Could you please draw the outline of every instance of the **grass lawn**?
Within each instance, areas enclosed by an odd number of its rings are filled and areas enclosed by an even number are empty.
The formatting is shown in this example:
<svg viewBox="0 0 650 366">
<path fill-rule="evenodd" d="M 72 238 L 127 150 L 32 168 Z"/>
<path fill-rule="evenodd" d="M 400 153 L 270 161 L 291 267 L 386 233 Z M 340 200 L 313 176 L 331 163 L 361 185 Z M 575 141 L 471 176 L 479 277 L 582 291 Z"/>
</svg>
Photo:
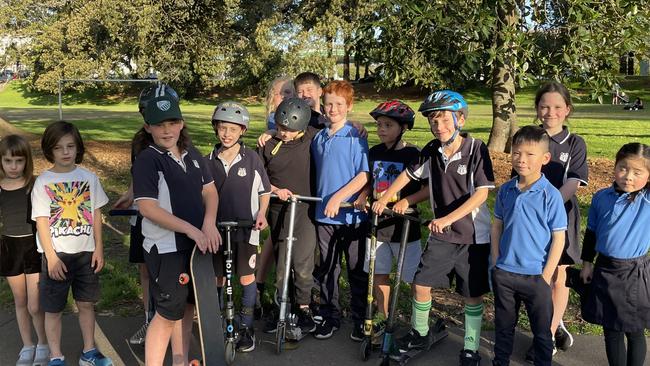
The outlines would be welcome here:
<svg viewBox="0 0 650 366">
<path fill-rule="evenodd" d="M 571 130 L 585 138 L 589 152 L 588 157 L 612 159 L 620 146 L 630 141 L 639 141 L 650 144 L 650 109 L 634 112 L 624 111 L 621 106 L 601 105 L 578 99 L 569 124 Z M 133 134 L 142 124 L 141 116 L 137 112 L 137 101 L 135 97 L 119 98 L 103 98 L 95 92 L 87 92 L 83 94 L 66 94 L 64 98 L 63 117 L 79 126 L 85 140 L 118 146 L 124 152 Z M 129 306 L 124 307 L 119 304 L 133 304 L 140 294 L 135 266 L 127 264 L 125 254 L 129 238 L 110 230 L 106 231 L 108 265 L 102 276 L 104 296 L 98 308 L 105 310 L 129 311 Z M 41 134 L 47 124 L 58 118 L 56 95 L 40 95 L 27 92 L 20 83 L 11 82 L 0 93 L 0 115 L 22 130 L 37 135 Z M 210 117 L 214 107 L 220 100 L 203 100 L 182 101 L 181 107 L 194 143 L 203 153 L 207 153 L 216 141 L 210 123 Z M 469 105 L 469 118 L 465 130 L 487 142 L 491 126 L 492 114 L 489 96 L 484 89 L 465 92 Z M 112 201 L 127 188 L 129 163 L 125 158 L 109 173 L 102 177 L 102 182 Z M 368 114 L 381 100 L 376 98 L 363 98 L 356 102 L 349 118 L 363 123 L 368 130 L 370 146 L 378 143 L 373 122 Z M 254 146 L 254 140 L 265 128 L 264 106 L 258 102 L 246 103 L 252 117 L 251 127 L 244 139 L 247 146 Z M 534 123 L 533 101 L 535 89 L 529 88 L 517 92 L 519 126 Z M 425 119 L 419 114 L 414 129 L 405 134 L 405 139 L 421 147 L 432 138 Z M 622 85 L 633 96 L 650 97 L 650 80 L 635 78 Z M 3 281 L 0 285 L 0 303 L 9 304 L 11 297 L 7 287 Z M 112 218 L 112 222 L 122 230 L 127 228 L 125 220 Z M 581 197 L 582 209 L 585 214 L 590 197 Z M 406 101 L 416 110 L 422 99 L 411 100 Z M 582 324 L 580 331 L 592 332 L 596 330 Z M 409 299 L 408 286 L 403 286 L 404 298 Z M 411 304 L 405 303 L 401 307 L 409 314 Z M 422 204 L 425 217 L 430 217 L 430 210 Z M 577 299 L 573 297 L 571 302 L 576 305 Z"/>
</svg>

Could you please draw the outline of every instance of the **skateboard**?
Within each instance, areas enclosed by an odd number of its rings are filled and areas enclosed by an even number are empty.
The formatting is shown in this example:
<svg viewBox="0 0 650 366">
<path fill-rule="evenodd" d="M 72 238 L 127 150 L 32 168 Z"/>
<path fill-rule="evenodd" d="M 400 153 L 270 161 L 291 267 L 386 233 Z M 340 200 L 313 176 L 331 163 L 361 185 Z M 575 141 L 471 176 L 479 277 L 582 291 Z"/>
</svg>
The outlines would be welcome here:
<svg viewBox="0 0 650 366">
<path fill-rule="evenodd" d="M 443 319 L 438 319 L 432 327 L 431 327 L 428 335 L 430 339 L 429 344 L 431 345 L 427 348 L 423 349 L 414 349 L 400 354 L 399 350 L 395 350 L 390 356 L 391 360 L 396 361 L 400 365 L 405 365 L 412 359 L 421 353 L 429 351 L 432 347 L 441 341 L 448 336 L 448 332 L 444 323 Z M 387 363 L 382 362 L 382 365 L 387 365 Z"/>
<path fill-rule="evenodd" d="M 222 326 L 221 313 L 217 288 L 211 253 L 202 253 L 196 246 L 192 253 L 190 266 L 195 299 L 196 311 L 198 317 L 199 331 L 202 359 L 201 364 L 205 366 L 221 366 L 226 365 L 226 358 L 224 346 L 224 335 Z"/>
</svg>

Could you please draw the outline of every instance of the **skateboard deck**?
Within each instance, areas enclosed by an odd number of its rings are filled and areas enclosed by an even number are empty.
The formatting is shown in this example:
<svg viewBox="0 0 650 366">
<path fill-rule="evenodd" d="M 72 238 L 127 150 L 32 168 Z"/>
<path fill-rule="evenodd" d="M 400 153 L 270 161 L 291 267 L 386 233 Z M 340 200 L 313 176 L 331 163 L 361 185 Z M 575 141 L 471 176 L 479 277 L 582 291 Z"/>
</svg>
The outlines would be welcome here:
<svg viewBox="0 0 650 366">
<path fill-rule="evenodd" d="M 203 366 L 226 366 L 225 357 L 224 336 L 221 313 L 211 253 L 207 253 L 203 254 L 196 246 L 192 253 L 190 266 L 191 270 L 197 316 L 198 316 L 199 332 L 201 346 L 202 362 Z"/>
<path fill-rule="evenodd" d="M 399 350 L 397 355 L 391 355 L 391 359 L 398 362 L 399 365 L 405 365 L 412 359 L 423 352 L 427 352 L 434 346 L 448 336 L 448 332 L 442 320 L 438 319 L 436 323 L 430 328 L 431 330 L 428 335 L 430 339 L 430 346 L 425 349 L 412 349 L 405 353 L 399 354 Z"/>
</svg>

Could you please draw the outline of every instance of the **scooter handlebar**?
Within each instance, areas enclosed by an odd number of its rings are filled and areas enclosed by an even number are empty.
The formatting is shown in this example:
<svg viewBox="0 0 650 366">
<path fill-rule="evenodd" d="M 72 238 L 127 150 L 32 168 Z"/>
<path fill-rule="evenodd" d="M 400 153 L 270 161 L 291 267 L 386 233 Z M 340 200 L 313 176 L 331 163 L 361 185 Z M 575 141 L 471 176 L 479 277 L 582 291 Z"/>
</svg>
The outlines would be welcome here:
<svg viewBox="0 0 650 366">
<path fill-rule="evenodd" d="M 217 223 L 217 227 L 222 228 L 229 228 L 236 227 L 251 228 L 255 226 L 255 222 L 252 220 L 232 220 L 230 221 L 222 221 Z"/>
<path fill-rule="evenodd" d="M 289 197 L 296 199 L 296 201 L 305 201 L 318 202 L 322 201 L 322 198 L 318 197 L 314 197 L 297 195 L 293 195 Z M 274 198 L 279 199 L 279 197 L 275 194 L 271 194 L 271 198 Z M 288 202 L 290 201 L 285 201 Z"/>
</svg>

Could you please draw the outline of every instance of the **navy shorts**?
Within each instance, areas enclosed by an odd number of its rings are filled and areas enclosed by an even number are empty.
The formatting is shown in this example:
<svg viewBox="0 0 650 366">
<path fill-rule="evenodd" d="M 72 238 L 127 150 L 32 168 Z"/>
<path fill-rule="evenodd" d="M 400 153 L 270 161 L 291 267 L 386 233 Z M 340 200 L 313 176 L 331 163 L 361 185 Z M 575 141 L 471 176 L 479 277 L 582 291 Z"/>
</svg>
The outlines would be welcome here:
<svg viewBox="0 0 650 366">
<path fill-rule="evenodd" d="M 50 278 L 48 273 L 47 258 L 43 254 L 42 267 L 39 284 L 40 302 L 43 311 L 50 313 L 58 313 L 64 311 L 69 291 L 72 287 L 73 299 L 79 302 L 85 302 L 96 303 L 100 297 L 99 275 L 94 273 L 94 269 L 91 265 L 93 252 L 82 252 L 74 254 L 57 253 L 57 255 L 67 268 L 66 279 L 62 281 L 58 281 Z"/>
<path fill-rule="evenodd" d="M 186 305 L 195 303 L 191 279 L 190 262 L 192 250 L 183 250 L 183 251 L 159 254 L 156 246 L 153 246 L 148 254 L 145 250 L 144 258 L 150 277 L 149 287 L 150 289 L 150 296 L 154 299 L 156 312 L 166 319 L 174 321 L 182 319 L 184 316 Z"/>
<path fill-rule="evenodd" d="M 130 225 L 130 236 L 129 259 L 129 263 L 144 263 L 144 250 L 143 248 L 144 236 L 142 233 L 142 216 L 138 215 L 136 219 L 135 225 Z"/>
</svg>

